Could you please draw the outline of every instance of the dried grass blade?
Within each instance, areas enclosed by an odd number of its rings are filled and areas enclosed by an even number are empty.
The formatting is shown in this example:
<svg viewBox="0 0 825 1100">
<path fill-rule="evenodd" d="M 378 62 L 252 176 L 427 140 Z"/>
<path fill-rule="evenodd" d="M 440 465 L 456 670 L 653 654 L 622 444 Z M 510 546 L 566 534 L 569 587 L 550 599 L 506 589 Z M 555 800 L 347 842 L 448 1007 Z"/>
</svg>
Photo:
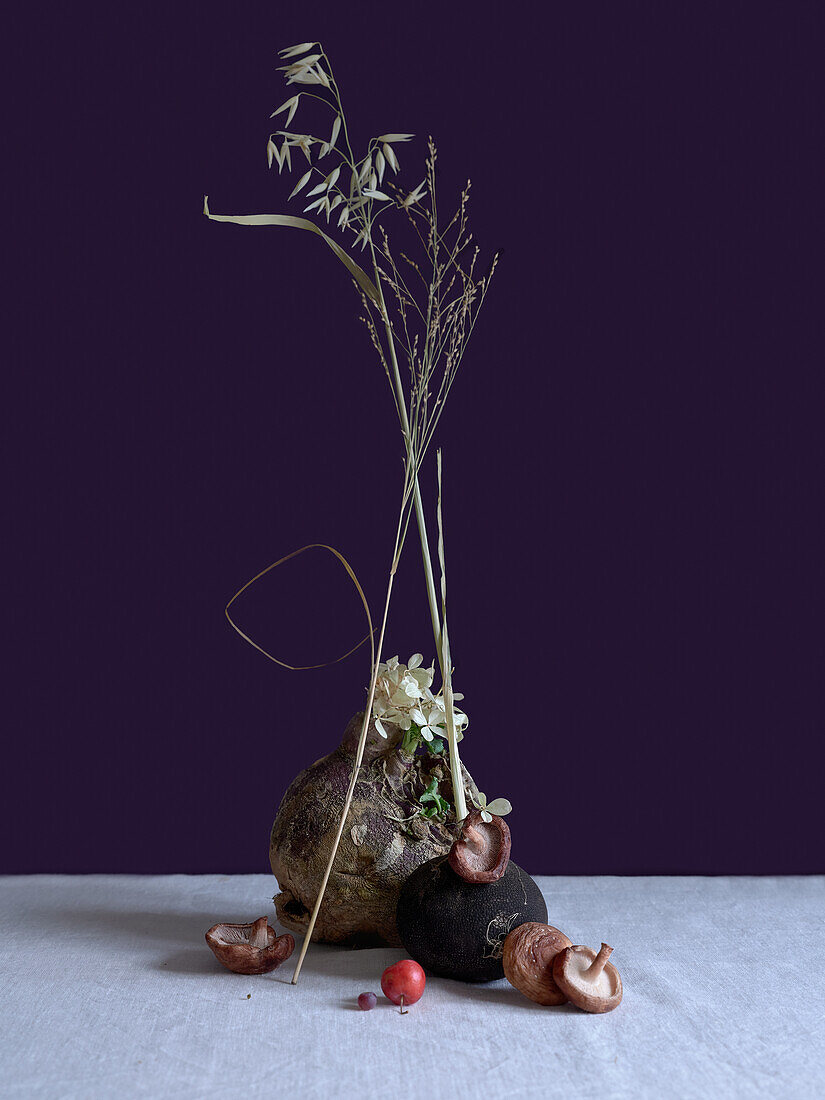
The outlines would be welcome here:
<svg viewBox="0 0 825 1100">
<path fill-rule="evenodd" d="M 323 668 L 344 660 L 375 635 L 370 610 L 366 597 L 354 571 L 348 562 L 338 550 L 328 544 L 308 544 L 274 562 L 260 572 L 238 590 L 226 605 L 225 612 L 226 617 L 233 629 L 246 641 L 262 654 L 275 663 L 289 670 L 299 671 Z M 279 566 L 307 551 L 316 548 L 327 550 L 339 560 L 356 588 L 365 611 L 369 629 L 368 634 L 344 654 L 330 661 L 306 666 L 293 666 L 273 656 L 251 639 L 235 622 L 229 613 L 232 606 L 239 597 L 262 577 Z"/>
<path fill-rule="evenodd" d="M 442 600 L 441 633 L 443 690 L 445 709 L 445 722 L 448 738 L 450 764 L 455 806 L 456 820 L 461 822 L 467 815 L 463 776 L 458 747 L 458 740 L 455 722 L 454 703 L 451 674 L 452 667 L 446 613 L 446 574 L 443 529 L 442 500 L 442 464 L 441 449 L 437 450 L 438 493 L 437 504 L 438 539 L 438 556 L 441 574 L 441 592 Z"/>
<path fill-rule="evenodd" d="M 380 301 L 378 293 L 373 283 L 363 270 L 334 240 L 329 237 L 317 226 L 309 220 L 294 216 L 269 214 L 259 215 L 224 215 L 212 214 L 208 207 L 208 196 L 204 196 L 204 214 L 211 220 L 249 226 L 282 226 L 299 228 L 312 232 L 321 237 L 337 257 L 345 266 L 364 292 L 378 305 Z"/>
</svg>

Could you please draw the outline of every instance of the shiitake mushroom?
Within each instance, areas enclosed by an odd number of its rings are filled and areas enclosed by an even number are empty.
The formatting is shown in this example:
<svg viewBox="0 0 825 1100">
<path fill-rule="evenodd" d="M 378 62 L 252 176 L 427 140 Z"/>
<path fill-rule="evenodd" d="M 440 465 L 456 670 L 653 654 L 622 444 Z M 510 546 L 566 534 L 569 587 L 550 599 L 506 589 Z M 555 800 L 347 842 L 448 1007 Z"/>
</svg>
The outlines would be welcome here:
<svg viewBox="0 0 825 1100">
<path fill-rule="evenodd" d="M 621 978 L 615 966 L 608 960 L 614 948 L 603 942 L 598 953 L 589 947 L 578 945 L 568 947 L 557 954 L 553 961 L 553 977 L 561 990 L 573 1004 L 585 1011 L 592 1013 L 605 1013 L 617 1007 L 622 1000 L 623 990 Z"/>
<path fill-rule="evenodd" d="M 502 959 L 505 977 L 512 985 L 530 999 L 539 1004 L 548 1006 L 566 1003 L 567 997 L 553 977 L 553 961 L 560 951 L 572 946 L 572 941 L 558 929 L 552 926 L 536 922 L 527 922 L 510 932 L 505 941 Z"/>
<path fill-rule="evenodd" d="M 279 936 L 269 923 L 265 916 L 250 924 L 237 924 L 219 923 L 210 928 L 205 935 L 206 941 L 218 960 L 228 969 L 236 973 L 251 975 L 268 973 L 275 969 L 292 954 L 295 944 L 293 936 L 287 933 Z"/>
<path fill-rule="evenodd" d="M 471 982 L 493 981 L 504 976 L 502 957 L 505 938 L 512 929 L 528 921 L 546 922 L 547 906 L 537 884 L 513 861 L 509 862 L 503 875 L 496 881 L 484 884 L 466 881 L 454 872 L 447 857 L 436 857 L 421 866 L 409 876 L 401 890 L 396 915 L 399 934 L 407 953 L 427 970 L 441 976 Z"/>
<path fill-rule="evenodd" d="M 456 874 L 467 882 L 482 884 L 495 882 L 504 875 L 510 858 L 511 840 L 509 827 L 501 817 L 490 814 L 484 815 L 478 810 L 472 810 L 462 822 L 460 834 L 452 845 L 448 858 L 450 866 Z"/>
</svg>

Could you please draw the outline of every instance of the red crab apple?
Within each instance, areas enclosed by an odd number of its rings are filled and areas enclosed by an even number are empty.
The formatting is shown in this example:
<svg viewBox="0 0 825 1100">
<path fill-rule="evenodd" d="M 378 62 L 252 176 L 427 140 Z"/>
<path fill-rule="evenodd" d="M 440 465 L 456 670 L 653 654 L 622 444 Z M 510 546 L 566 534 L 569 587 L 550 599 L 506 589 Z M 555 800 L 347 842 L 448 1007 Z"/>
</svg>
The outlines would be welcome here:
<svg viewBox="0 0 825 1100">
<path fill-rule="evenodd" d="M 426 982 L 424 970 L 418 963 L 410 959 L 405 959 L 389 967 L 383 972 L 381 980 L 381 988 L 386 997 L 393 1003 L 401 1006 L 401 1013 L 405 1012 L 404 1004 L 409 1005 L 416 1003 L 423 994 Z"/>
</svg>

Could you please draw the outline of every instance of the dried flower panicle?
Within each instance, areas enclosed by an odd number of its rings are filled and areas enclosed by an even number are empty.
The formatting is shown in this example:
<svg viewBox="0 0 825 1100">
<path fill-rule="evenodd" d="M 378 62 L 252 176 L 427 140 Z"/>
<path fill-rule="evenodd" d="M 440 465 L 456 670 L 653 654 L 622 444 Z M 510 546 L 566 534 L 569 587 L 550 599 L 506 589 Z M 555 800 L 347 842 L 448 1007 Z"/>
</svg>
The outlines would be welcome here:
<svg viewBox="0 0 825 1100">
<path fill-rule="evenodd" d="M 290 194 L 308 200 L 302 211 L 328 221 L 335 212 L 338 228 L 353 235 L 353 244 L 369 250 L 376 283 L 372 289 L 361 280 L 362 318 L 388 380 L 405 439 L 405 477 L 394 564 L 395 569 L 418 488 L 418 472 L 431 443 L 494 272 L 496 260 L 484 276 L 477 273 L 479 252 L 468 225 L 470 182 L 466 184 L 454 214 L 445 226 L 439 222 L 436 198 L 436 145 L 429 137 L 424 177 L 411 190 L 396 183 L 402 168 L 397 148 L 415 135 L 392 131 L 370 138 L 363 156 L 356 157 L 333 67 L 320 42 L 306 42 L 280 51 L 286 84 L 313 84 L 321 87 L 291 95 L 271 116 L 286 115 L 285 127 L 268 137 L 268 163 L 292 170 L 291 150 L 303 152 L 308 165 Z M 450 680 L 452 670 L 445 628 L 435 639 L 444 686 L 437 695 L 431 688 L 436 668 L 423 669 L 421 654 L 414 655 L 406 667 L 395 658 L 379 665 L 372 716 L 377 732 L 386 737 L 385 721 L 405 731 L 404 747 L 426 741 L 433 751 L 440 751 L 443 736 L 449 743 L 455 783 L 459 774 L 457 743 L 467 726 L 467 716 L 454 708 Z M 305 100 L 323 103 L 332 115 L 329 136 L 299 133 L 289 128 Z M 414 258 L 400 250 L 397 261 L 382 219 L 389 209 L 401 212 L 421 256 Z M 399 360 L 406 360 L 410 387 L 406 396 L 399 372 Z M 430 587 L 431 608 L 434 624 L 439 618 Z M 328 157 L 335 161 L 330 168 L 320 162 Z"/>
</svg>

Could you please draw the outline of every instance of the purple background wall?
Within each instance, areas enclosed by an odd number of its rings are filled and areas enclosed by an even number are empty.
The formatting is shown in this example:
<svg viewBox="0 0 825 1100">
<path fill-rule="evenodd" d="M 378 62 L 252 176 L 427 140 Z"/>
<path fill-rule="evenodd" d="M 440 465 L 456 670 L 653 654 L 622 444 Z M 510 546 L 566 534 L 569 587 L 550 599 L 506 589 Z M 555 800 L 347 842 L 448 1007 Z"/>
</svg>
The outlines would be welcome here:
<svg viewBox="0 0 825 1100">
<path fill-rule="evenodd" d="M 361 700 L 368 669 L 362 654 L 323 672 L 286 673 L 232 634 L 222 610 L 233 590 L 276 557 L 313 540 L 331 541 L 351 559 L 376 607 L 384 584 L 400 465 L 390 394 L 364 334 L 346 276 L 320 243 L 300 233 L 214 225 L 200 216 L 203 192 L 219 212 L 287 211 L 288 180 L 265 170 L 268 115 L 284 98 L 275 49 L 318 35 L 332 55 L 358 138 L 391 128 L 438 139 L 443 196 L 473 177 L 473 228 L 484 249 L 504 248 L 500 270 L 442 425 L 454 650 L 471 724 L 463 755 L 484 791 L 513 800 L 514 857 L 534 872 L 821 872 L 823 584 L 821 36 L 819 5 L 548 4 L 532 5 L 363 5 L 349 18 L 340 4 L 267 5 L 55 8 L 15 24 L 19 70 L 10 98 L 21 188 L 6 209 L 14 276 L 4 437 L 11 471 L 4 567 L 7 660 L 3 871 L 265 871 L 270 820 L 290 778 L 332 747 Z M 299 662 L 332 656 L 362 632 L 357 603 L 332 561 L 304 556 L 251 594 L 237 611 L 262 644 Z M 402 563 L 387 652 L 433 654 L 415 541 Z M 418 183 L 423 141 L 402 150 L 406 180 Z"/>
</svg>

